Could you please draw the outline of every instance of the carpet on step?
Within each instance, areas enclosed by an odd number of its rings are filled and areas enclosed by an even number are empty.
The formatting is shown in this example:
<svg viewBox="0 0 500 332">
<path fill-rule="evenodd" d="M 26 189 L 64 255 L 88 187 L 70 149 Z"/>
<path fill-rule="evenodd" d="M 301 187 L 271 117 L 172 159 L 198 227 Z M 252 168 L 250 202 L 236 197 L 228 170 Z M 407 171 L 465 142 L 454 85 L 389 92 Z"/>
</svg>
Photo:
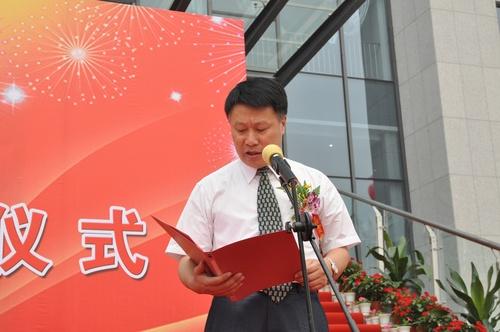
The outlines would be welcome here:
<svg viewBox="0 0 500 332">
<path fill-rule="evenodd" d="M 380 325 L 368 324 L 357 324 L 358 329 L 359 328 L 360 332 L 381 332 L 381 327 Z M 329 324 L 328 326 L 330 332 L 351 332 L 349 325 L 345 324 Z"/>
<path fill-rule="evenodd" d="M 343 324 L 348 322 L 346 316 L 341 312 L 325 312 L 326 317 L 329 324 Z M 362 324 L 364 323 L 364 319 L 362 314 L 360 313 L 351 313 L 351 315 L 356 324 Z"/>
</svg>

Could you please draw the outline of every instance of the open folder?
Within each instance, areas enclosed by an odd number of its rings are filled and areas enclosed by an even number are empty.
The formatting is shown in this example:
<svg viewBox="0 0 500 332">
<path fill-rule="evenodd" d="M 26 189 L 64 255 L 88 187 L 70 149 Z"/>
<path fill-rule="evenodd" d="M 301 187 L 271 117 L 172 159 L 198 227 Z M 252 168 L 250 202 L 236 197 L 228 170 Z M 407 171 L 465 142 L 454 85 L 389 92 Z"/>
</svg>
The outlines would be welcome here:
<svg viewBox="0 0 500 332">
<path fill-rule="evenodd" d="M 240 289 L 230 299 L 239 300 L 256 291 L 280 284 L 293 281 L 295 273 L 301 270 L 299 249 L 292 233 L 285 231 L 281 231 L 245 239 L 222 247 L 212 252 L 205 252 L 186 234 L 172 226 L 165 223 L 153 216 L 159 224 L 178 244 L 195 263 L 203 261 L 210 272 L 214 275 L 219 275 L 226 272 L 241 273 L 246 277 Z"/>
</svg>

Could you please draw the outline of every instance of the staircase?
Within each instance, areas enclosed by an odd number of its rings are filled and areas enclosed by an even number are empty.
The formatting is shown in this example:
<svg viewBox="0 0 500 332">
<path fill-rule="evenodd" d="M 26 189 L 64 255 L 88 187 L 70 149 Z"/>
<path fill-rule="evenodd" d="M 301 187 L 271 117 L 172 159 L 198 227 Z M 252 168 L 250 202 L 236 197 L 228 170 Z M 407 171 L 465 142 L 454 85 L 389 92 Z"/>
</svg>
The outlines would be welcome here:
<svg viewBox="0 0 500 332">
<path fill-rule="evenodd" d="M 350 332 L 351 330 L 349 326 L 346 318 L 338 302 L 332 302 L 332 296 L 330 292 L 319 292 L 319 298 L 322 306 L 325 312 L 329 326 L 329 331 L 334 332 Z M 365 324 L 365 319 L 361 313 L 351 313 L 353 319 L 359 328 L 360 332 L 381 332 L 381 326 L 376 324 Z"/>
</svg>

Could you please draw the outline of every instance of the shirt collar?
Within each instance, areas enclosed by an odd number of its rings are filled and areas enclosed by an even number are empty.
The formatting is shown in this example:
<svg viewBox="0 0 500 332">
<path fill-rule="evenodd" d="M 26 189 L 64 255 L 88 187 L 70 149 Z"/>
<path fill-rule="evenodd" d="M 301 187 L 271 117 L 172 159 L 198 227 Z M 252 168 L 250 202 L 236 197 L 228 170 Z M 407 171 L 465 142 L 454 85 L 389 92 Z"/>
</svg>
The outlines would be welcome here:
<svg viewBox="0 0 500 332">
<path fill-rule="evenodd" d="M 240 168 L 247 183 L 250 183 L 257 174 L 257 169 L 247 165 L 240 159 L 239 160 Z M 277 177 L 274 171 L 270 168 L 271 171 L 270 172 L 271 176 Z"/>
<path fill-rule="evenodd" d="M 240 159 L 239 160 L 240 168 L 245 179 L 247 183 L 250 183 L 257 174 L 257 169 L 247 165 Z"/>
<path fill-rule="evenodd" d="M 255 177 L 257 170 L 258 169 L 249 166 L 239 159 L 239 162 L 240 168 L 245 179 L 247 183 L 250 183 L 253 178 Z"/>
</svg>

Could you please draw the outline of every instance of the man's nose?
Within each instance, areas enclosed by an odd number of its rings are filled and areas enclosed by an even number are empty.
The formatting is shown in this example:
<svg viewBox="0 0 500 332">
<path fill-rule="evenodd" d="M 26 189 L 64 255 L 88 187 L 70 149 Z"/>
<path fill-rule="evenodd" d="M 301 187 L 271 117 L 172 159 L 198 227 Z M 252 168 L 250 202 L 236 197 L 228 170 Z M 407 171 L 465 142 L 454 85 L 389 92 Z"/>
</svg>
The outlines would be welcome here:
<svg viewBox="0 0 500 332">
<path fill-rule="evenodd" d="M 258 144 L 258 137 L 255 132 L 251 131 L 250 131 L 247 136 L 245 142 L 246 145 L 253 146 Z"/>
</svg>

